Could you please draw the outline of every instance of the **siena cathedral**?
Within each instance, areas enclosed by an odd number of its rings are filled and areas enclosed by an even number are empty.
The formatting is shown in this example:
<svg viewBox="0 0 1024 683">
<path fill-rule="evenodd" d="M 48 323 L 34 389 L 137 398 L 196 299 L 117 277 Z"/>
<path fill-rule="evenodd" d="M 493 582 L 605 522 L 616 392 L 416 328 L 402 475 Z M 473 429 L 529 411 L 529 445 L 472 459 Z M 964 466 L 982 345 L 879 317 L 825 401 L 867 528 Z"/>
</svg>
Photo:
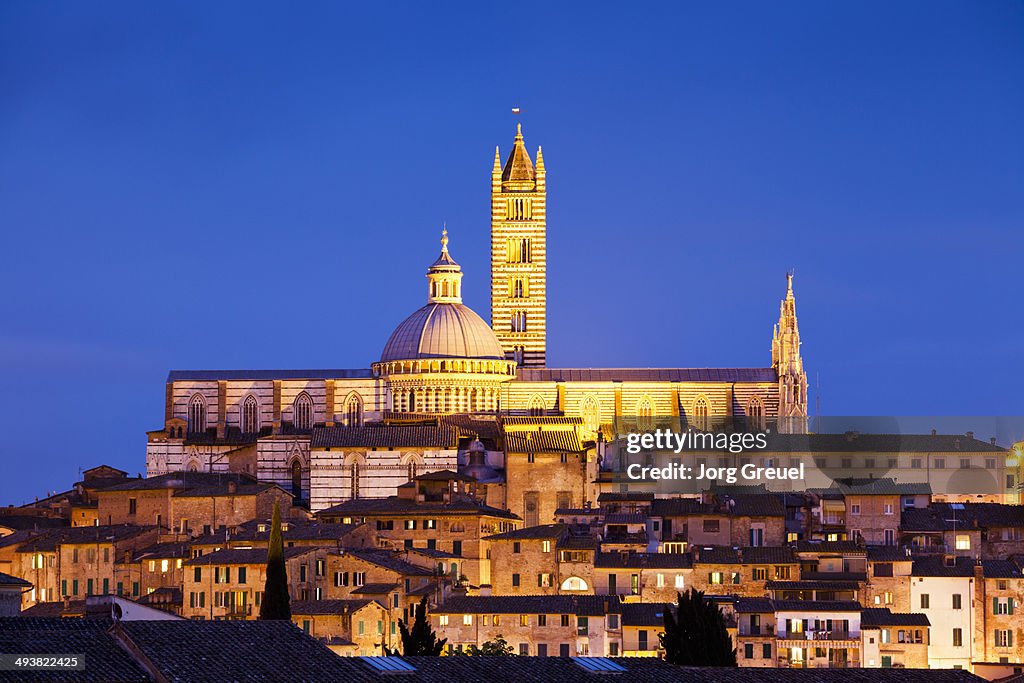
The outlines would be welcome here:
<svg viewBox="0 0 1024 683">
<path fill-rule="evenodd" d="M 504 164 L 496 148 L 491 179 L 491 286 L 490 325 L 462 302 L 462 271 L 443 232 L 440 253 L 427 269 L 426 303 L 400 322 L 369 369 L 171 371 L 166 383 L 164 428 L 147 433 L 147 476 L 179 471 L 244 471 L 262 480 L 277 483 L 317 511 L 353 498 L 387 498 L 416 476 L 445 469 L 476 479 L 487 504 L 516 512 L 529 524 L 549 521 L 556 508 L 583 507 L 596 499 L 602 452 L 614 436 L 658 422 L 676 429 L 702 428 L 718 417 L 740 417 L 762 425 L 807 416 L 807 387 L 790 276 L 772 339 L 771 366 L 760 368 L 548 368 L 546 354 L 547 280 L 546 170 L 541 148 L 531 160 L 520 127 Z"/>
</svg>

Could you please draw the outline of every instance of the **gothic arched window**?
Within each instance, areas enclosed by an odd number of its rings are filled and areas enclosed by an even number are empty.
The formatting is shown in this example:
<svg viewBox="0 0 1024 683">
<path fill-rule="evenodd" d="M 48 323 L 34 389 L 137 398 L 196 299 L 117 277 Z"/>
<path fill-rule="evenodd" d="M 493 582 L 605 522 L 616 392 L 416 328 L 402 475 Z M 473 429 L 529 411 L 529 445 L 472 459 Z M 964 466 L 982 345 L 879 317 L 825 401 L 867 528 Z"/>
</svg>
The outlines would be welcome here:
<svg viewBox="0 0 1024 683">
<path fill-rule="evenodd" d="M 749 402 L 747 408 L 747 412 L 748 428 L 752 430 L 760 430 L 764 429 L 764 406 L 760 397 L 754 396 Z"/>
<path fill-rule="evenodd" d="M 546 408 L 546 405 L 543 398 L 536 394 L 531 400 L 529 406 L 529 415 L 534 416 L 543 416 Z"/>
<path fill-rule="evenodd" d="M 592 396 L 588 396 L 584 399 L 581 411 L 581 415 L 583 419 L 584 425 L 587 430 L 596 432 L 599 427 L 599 408 L 596 399 Z"/>
<path fill-rule="evenodd" d="M 201 433 L 206 431 L 206 402 L 204 397 L 200 394 L 195 394 L 191 399 L 189 403 L 188 420 L 188 433 Z"/>
<path fill-rule="evenodd" d="M 303 392 L 296 397 L 293 406 L 293 423 L 295 428 L 301 430 L 308 430 L 312 428 L 313 422 L 313 405 L 312 400 L 307 393 Z"/>
<path fill-rule="evenodd" d="M 653 426 L 652 413 L 652 405 L 650 399 L 644 395 L 637 403 L 637 407 L 636 411 L 637 417 L 637 426 L 641 429 L 649 429 Z"/>
<path fill-rule="evenodd" d="M 241 428 L 243 433 L 249 434 L 258 433 L 260 428 L 259 404 L 255 396 L 249 394 L 243 402 L 242 411 L 242 421 Z"/>
<path fill-rule="evenodd" d="M 346 402 L 344 411 L 346 416 L 346 424 L 351 427 L 357 426 L 361 426 L 363 418 L 363 406 L 362 401 L 358 395 L 353 393 L 349 397 Z"/>
<path fill-rule="evenodd" d="M 707 400 L 704 396 L 700 396 L 694 401 L 693 412 L 693 422 L 695 427 L 700 430 L 705 431 L 709 430 L 709 405 Z"/>
<path fill-rule="evenodd" d="M 291 469 L 292 495 L 296 500 L 302 500 L 302 467 L 300 461 L 297 459 L 292 462 Z"/>
</svg>

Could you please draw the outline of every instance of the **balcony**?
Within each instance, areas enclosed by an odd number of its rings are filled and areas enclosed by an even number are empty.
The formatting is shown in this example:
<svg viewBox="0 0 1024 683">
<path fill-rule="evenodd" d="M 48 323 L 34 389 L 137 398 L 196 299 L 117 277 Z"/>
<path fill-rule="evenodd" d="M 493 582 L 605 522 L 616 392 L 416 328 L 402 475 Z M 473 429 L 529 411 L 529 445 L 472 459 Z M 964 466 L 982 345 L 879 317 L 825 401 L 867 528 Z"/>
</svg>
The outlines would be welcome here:
<svg viewBox="0 0 1024 683">
<path fill-rule="evenodd" d="M 838 647 L 860 649 L 860 633 L 855 631 L 825 630 L 811 630 L 804 632 L 788 632 L 780 631 L 778 636 L 779 640 L 779 647 L 809 647 L 813 641 L 815 647 L 834 648 Z"/>
<path fill-rule="evenodd" d="M 229 606 L 225 615 L 225 619 L 245 619 L 252 616 L 252 605 L 250 604 L 243 605 Z"/>
<path fill-rule="evenodd" d="M 775 637 L 774 629 L 768 626 L 758 626 L 754 627 L 748 626 L 740 626 L 738 629 L 738 635 L 744 637 Z"/>
</svg>

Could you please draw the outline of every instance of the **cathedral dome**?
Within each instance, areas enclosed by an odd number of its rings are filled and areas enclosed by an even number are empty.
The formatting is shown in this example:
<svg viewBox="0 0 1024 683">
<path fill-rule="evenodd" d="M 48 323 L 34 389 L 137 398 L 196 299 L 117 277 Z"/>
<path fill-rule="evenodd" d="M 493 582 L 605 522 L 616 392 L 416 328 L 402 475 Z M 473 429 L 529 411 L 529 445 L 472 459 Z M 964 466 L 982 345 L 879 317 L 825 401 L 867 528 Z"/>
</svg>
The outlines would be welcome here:
<svg viewBox="0 0 1024 683">
<path fill-rule="evenodd" d="M 493 360 L 505 360 L 504 350 L 490 326 L 471 309 L 462 303 L 461 292 L 462 273 L 459 264 L 449 255 L 447 229 L 442 232 L 442 250 L 440 256 L 428 269 L 428 303 L 404 320 L 391 335 L 382 352 L 380 363 L 436 359 Z"/>
<path fill-rule="evenodd" d="M 470 308 L 461 303 L 448 303 L 432 302 L 416 311 L 402 322 L 394 331 L 383 349 L 380 362 L 443 358 L 504 360 L 505 354 L 496 336 L 487 323 Z"/>
</svg>

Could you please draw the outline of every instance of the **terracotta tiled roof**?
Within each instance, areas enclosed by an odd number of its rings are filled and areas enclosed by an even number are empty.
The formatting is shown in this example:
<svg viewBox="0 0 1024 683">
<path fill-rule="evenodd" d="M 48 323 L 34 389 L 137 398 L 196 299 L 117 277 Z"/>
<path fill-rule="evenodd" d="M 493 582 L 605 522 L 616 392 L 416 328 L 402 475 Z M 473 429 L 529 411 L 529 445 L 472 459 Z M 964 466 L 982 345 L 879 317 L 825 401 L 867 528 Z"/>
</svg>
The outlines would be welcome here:
<svg viewBox="0 0 1024 683">
<path fill-rule="evenodd" d="M 48 618 L 34 618 L 26 612 L 22 616 L 0 619 L 0 652 L 10 653 L 41 654 L 73 653 L 84 655 L 86 667 L 77 671 L 20 672 L 0 671 L 0 681 L 9 682 L 43 681 L 89 683 L 107 683 L 114 681 L 119 683 L 148 682 L 152 678 L 106 633 L 111 625 L 110 619 L 67 619 L 55 614 Z M 58 605 L 63 611 L 63 603 L 52 603 Z"/>
<path fill-rule="evenodd" d="M 619 612 L 619 599 L 615 596 L 581 595 L 526 595 L 522 596 L 452 596 L 443 604 L 431 610 L 437 614 L 575 614 L 581 616 L 601 616 L 610 612 Z"/>
<path fill-rule="evenodd" d="M 607 568 L 611 569 L 620 568 L 683 569 L 692 568 L 693 563 L 691 554 L 651 553 L 604 552 L 600 552 L 595 555 L 594 568 Z"/>
<path fill-rule="evenodd" d="M 482 540 L 495 541 L 522 540 L 552 539 L 556 539 L 568 533 L 568 526 L 564 524 L 550 524 L 527 527 L 486 537 Z"/>
<path fill-rule="evenodd" d="M 374 499 L 359 499 L 347 501 L 318 512 L 318 516 L 340 517 L 369 517 L 403 515 L 416 516 L 449 515 L 476 515 L 516 520 L 521 519 L 510 512 L 484 505 L 480 505 L 467 501 L 455 501 L 451 503 L 429 502 L 418 502 L 393 496 L 388 498 Z"/>
<path fill-rule="evenodd" d="M 861 628 L 867 628 L 885 626 L 930 626 L 928 615 L 921 613 L 893 613 L 887 608 L 865 608 L 861 614 Z"/>
<path fill-rule="evenodd" d="M 585 450 L 576 431 L 547 431 L 506 431 L 504 436 L 505 442 L 505 451 L 509 453 L 566 452 L 578 453 Z"/>
<path fill-rule="evenodd" d="M 341 551 L 359 559 L 406 576 L 432 576 L 433 572 L 420 566 L 410 563 L 402 558 L 401 553 L 383 550 L 370 550 L 353 549 Z"/>
<path fill-rule="evenodd" d="M 0 573 L 0 586 L 9 587 L 14 587 L 31 588 L 33 584 L 20 578 L 1 572 Z"/>
<path fill-rule="evenodd" d="M 206 554 L 199 557 L 186 560 L 184 564 L 192 566 L 199 565 L 266 565 L 268 558 L 268 548 L 250 548 L 243 549 L 229 548 Z M 283 552 L 285 559 L 289 559 L 305 553 L 313 552 L 316 548 L 304 546 L 284 547 Z"/>
<path fill-rule="evenodd" d="M 452 426 L 396 425 L 369 425 L 358 427 L 337 426 L 333 427 L 318 427 L 313 430 L 310 447 L 315 449 L 352 447 L 367 448 L 423 447 L 428 448 L 454 449 L 458 442 L 458 430 Z"/>
<path fill-rule="evenodd" d="M 291 601 L 290 606 L 292 615 L 326 615 L 351 613 L 373 602 L 369 599 L 350 600 L 340 599 Z"/>
</svg>

